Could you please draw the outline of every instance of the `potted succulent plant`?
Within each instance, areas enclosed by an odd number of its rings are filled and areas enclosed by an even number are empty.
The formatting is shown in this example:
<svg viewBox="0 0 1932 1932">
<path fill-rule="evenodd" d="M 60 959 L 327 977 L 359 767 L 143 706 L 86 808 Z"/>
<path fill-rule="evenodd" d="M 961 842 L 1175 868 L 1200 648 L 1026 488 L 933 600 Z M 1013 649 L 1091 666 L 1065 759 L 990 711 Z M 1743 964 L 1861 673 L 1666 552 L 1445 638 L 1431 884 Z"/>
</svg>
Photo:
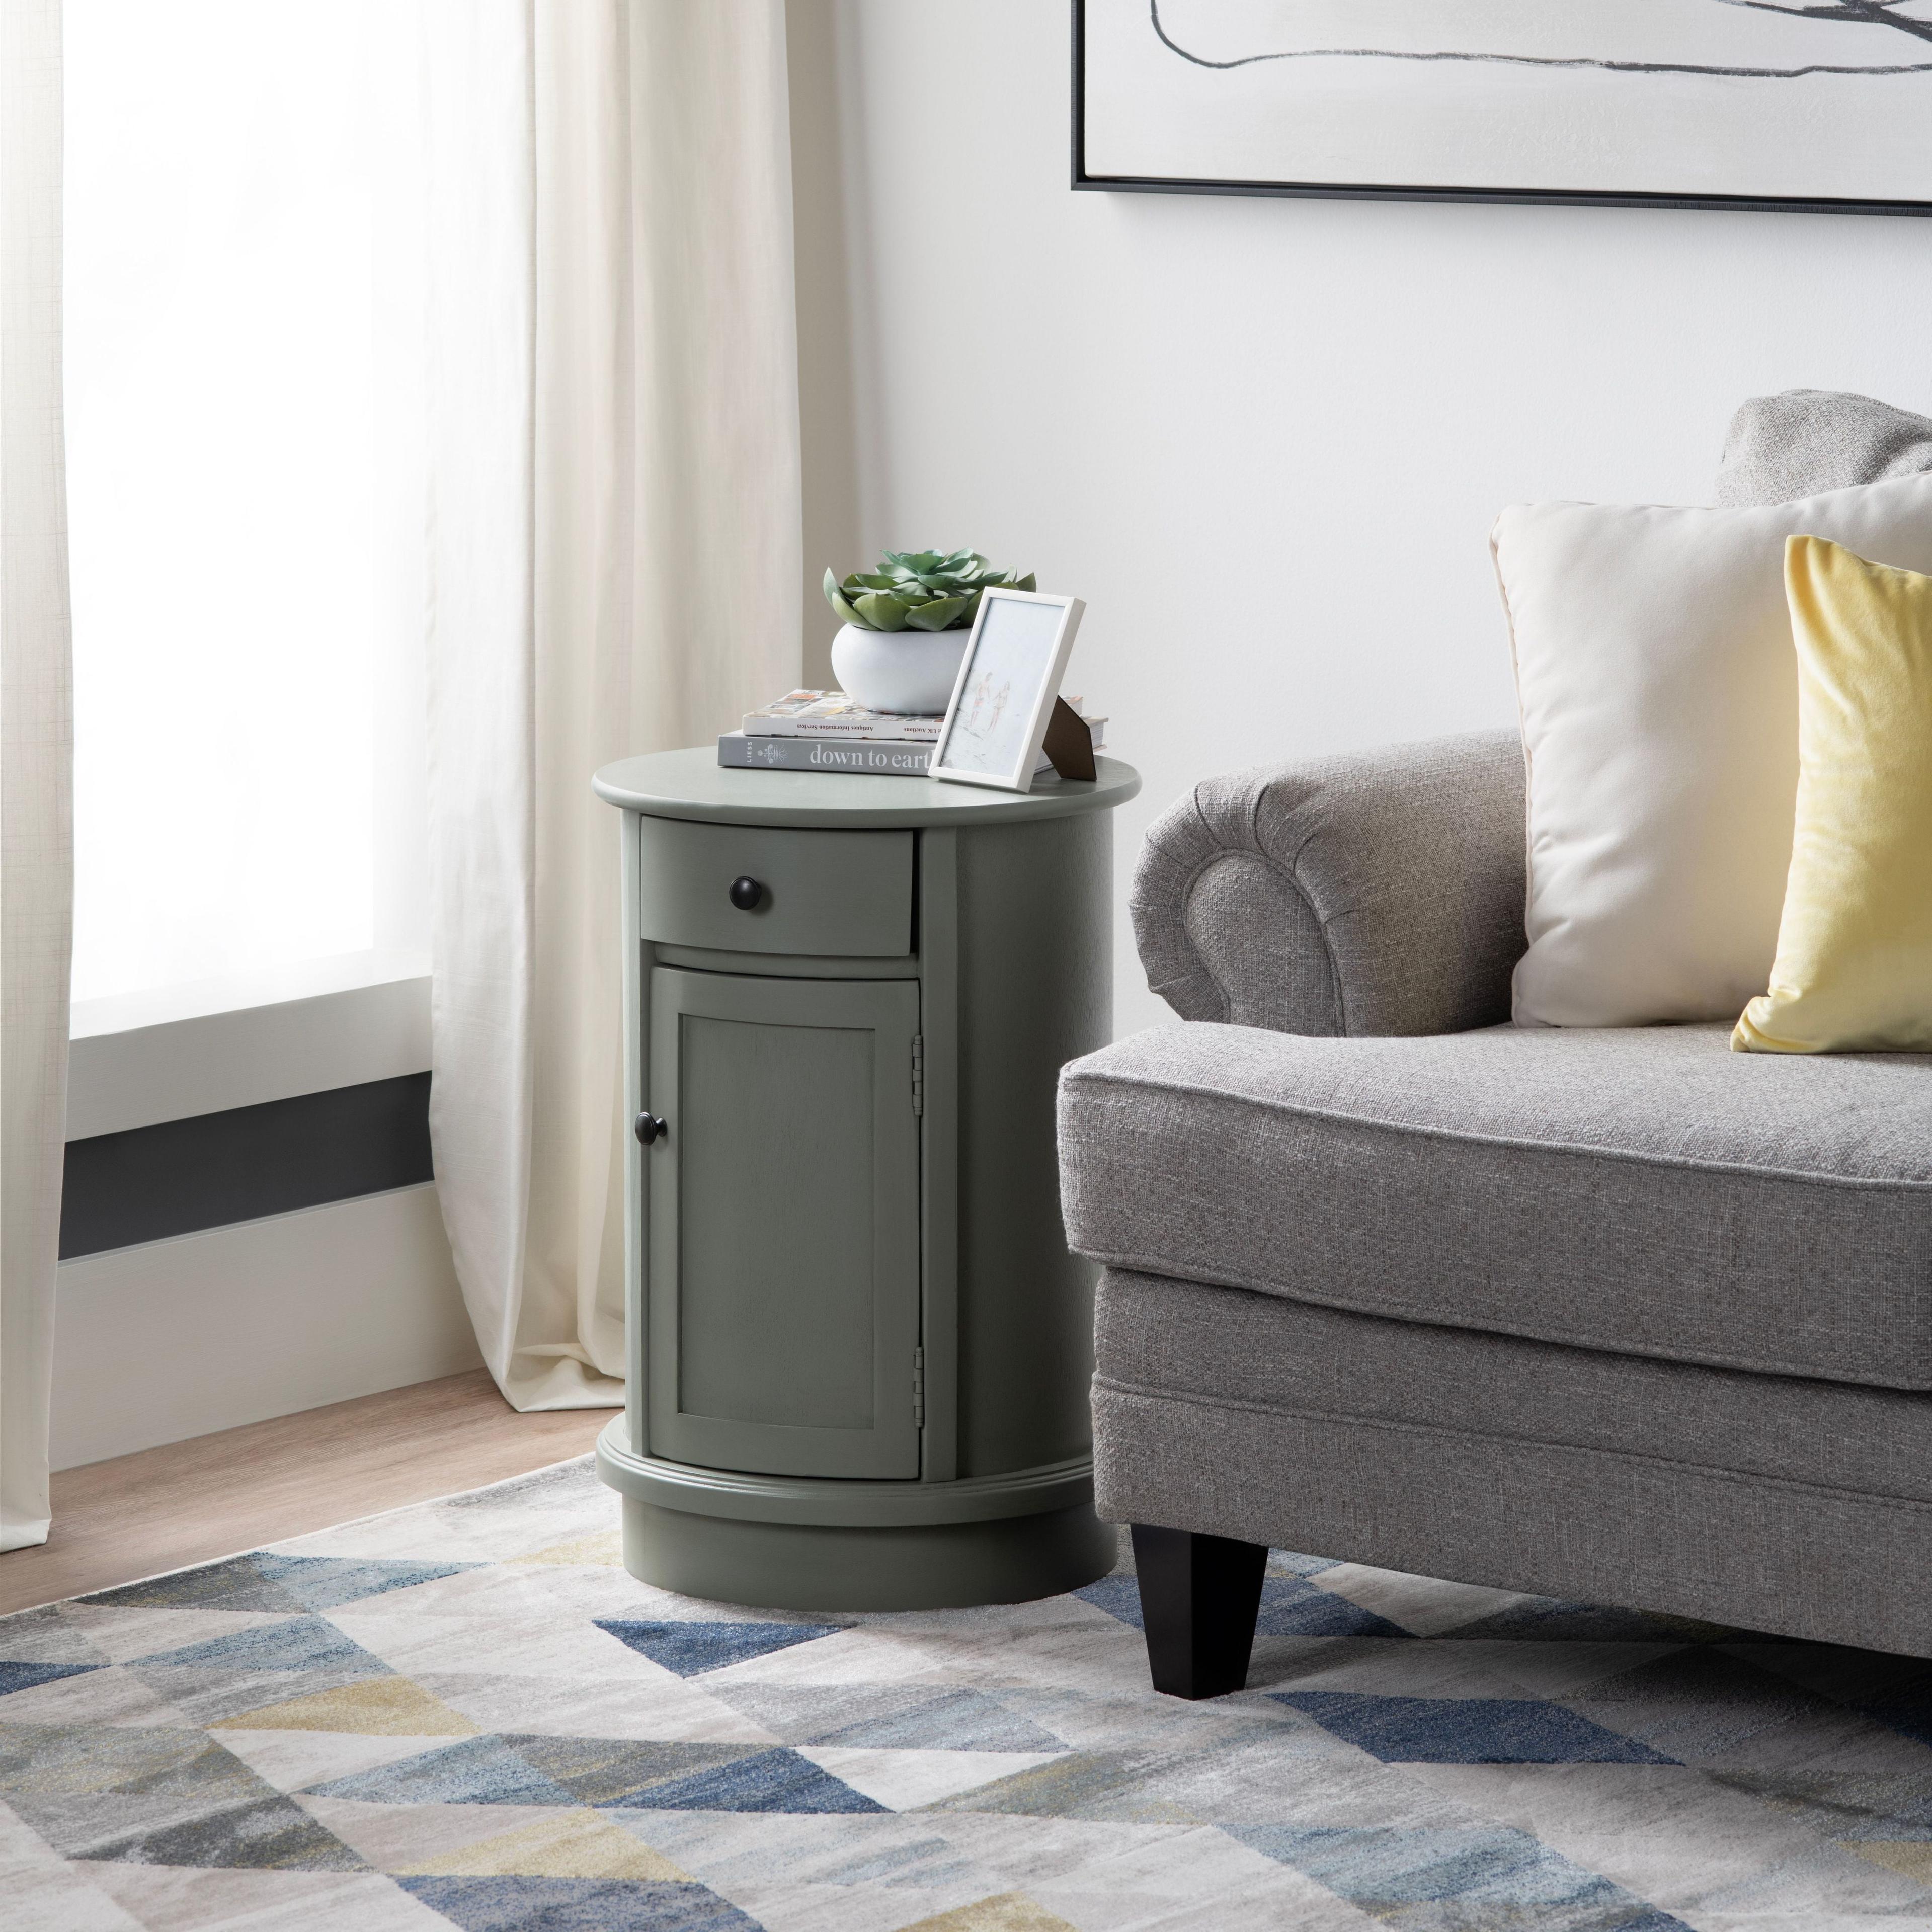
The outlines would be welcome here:
<svg viewBox="0 0 1932 1932">
<path fill-rule="evenodd" d="M 844 622 L 832 644 L 832 666 L 843 690 L 868 710 L 896 715 L 934 715 L 946 710 L 983 590 L 995 586 L 1032 592 L 1036 587 L 1034 576 L 992 568 L 977 552 L 885 554 L 877 572 L 850 574 L 841 583 L 828 568 L 823 586 L 829 604 Z"/>
</svg>

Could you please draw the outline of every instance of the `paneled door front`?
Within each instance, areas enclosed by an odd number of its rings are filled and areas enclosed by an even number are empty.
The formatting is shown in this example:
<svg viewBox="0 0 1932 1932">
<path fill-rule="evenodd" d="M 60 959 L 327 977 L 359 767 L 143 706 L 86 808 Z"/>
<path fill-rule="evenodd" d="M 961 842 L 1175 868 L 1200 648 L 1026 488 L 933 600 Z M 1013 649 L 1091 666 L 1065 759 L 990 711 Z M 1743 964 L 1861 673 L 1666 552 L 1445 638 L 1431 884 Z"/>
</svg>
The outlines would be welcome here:
<svg viewBox="0 0 1932 1932">
<path fill-rule="evenodd" d="M 720 1468 L 784 1475 L 914 1478 L 920 1473 L 914 1358 L 919 1340 L 919 1140 L 914 1084 L 919 990 L 913 980 L 844 981 L 740 976 L 657 967 L 651 971 L 649 1111 L 666 1124 L 663 1136 L 646 1149 L 649 1449 L 654 1456 Z"/>
</svg>

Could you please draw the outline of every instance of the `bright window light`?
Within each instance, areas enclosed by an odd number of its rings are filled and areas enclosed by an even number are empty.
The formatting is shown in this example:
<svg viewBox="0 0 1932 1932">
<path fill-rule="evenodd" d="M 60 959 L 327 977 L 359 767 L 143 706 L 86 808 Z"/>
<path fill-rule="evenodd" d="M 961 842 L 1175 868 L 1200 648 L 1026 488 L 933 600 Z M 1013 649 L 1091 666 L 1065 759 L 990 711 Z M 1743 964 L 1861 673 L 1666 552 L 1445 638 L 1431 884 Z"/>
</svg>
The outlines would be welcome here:
<svg viewBox="0 0 1932 1932">
<path fill-rule="evenodd" d="M 377 157 L 384 110 L 370 80 L 372 10 L 358 0 L 66 0 L 65 370 L 76 710 L 74 999 L 80 1003 L 176 989 L 229 986 L 245 1005 L 250 977 L 322 962 L 334 970 L 420 950 L 420 676 L 384 569 L 396 430 L 383 422 L 382 201 Z"/>
</svg>

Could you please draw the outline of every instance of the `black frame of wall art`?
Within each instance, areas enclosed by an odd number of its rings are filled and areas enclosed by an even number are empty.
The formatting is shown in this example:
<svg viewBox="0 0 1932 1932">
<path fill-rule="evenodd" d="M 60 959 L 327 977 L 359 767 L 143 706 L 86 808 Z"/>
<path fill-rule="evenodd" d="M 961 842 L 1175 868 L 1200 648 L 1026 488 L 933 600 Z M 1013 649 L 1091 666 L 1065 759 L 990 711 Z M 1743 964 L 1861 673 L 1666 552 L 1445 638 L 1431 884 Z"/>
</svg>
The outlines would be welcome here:
<svg viewBox="0 0 1932 1932">
<path fill-rule="evenodd" d="M 1085 0 L 1071 0 L 1072 42 L 1071 186 L 1074 190 L 1102 192 L 1448 202 L 1932 217 L 1932 200 L 1880 200 L 1832 198 L 1810 199 L 1484 188 L 1092 175 L 1087 170 L 1085 156 Z"/>
</svg>

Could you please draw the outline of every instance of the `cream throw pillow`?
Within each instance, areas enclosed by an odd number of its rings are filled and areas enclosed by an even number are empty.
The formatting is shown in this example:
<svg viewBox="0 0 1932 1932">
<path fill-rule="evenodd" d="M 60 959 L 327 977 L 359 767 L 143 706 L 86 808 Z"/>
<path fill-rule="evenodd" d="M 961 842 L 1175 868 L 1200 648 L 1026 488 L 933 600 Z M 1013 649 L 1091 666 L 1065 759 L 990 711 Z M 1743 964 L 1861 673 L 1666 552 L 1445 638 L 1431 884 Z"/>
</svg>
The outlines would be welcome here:
<svg viewBox="0 0 1932 1932">
<path fill-rule="evenodd" d="M 1786 542 L 1785 574 L 1798 670 L 1799 775 L 1790 870 L 1768 992 L 1750 1000 L 1732 1037 L 1738 1050 L 1787 1052 L 1932 1050 L 1932 576 L 1870 564 L 1840 546 L 1813 537 L 1792 537 Z"/>
<path fill-rule="evenodd" d="M 1912 476 L 1762 508 L 1729 510 L 1555 503 L 1508 508 L 1496 524 L 1492 548 L 1509 619 L 1528 772 L 1526 950 L 1514 976 L 1514 1016 L 1520 1024 L 1598 1027 L 1734 1018 L 1768 982 L 1790 863 L 1798 771 L 1797 675 L 1783 577 L 1785 538 L 1816 534 L 1880 563 L 1932 573 L 1932 476 Z"/>
</svg>

